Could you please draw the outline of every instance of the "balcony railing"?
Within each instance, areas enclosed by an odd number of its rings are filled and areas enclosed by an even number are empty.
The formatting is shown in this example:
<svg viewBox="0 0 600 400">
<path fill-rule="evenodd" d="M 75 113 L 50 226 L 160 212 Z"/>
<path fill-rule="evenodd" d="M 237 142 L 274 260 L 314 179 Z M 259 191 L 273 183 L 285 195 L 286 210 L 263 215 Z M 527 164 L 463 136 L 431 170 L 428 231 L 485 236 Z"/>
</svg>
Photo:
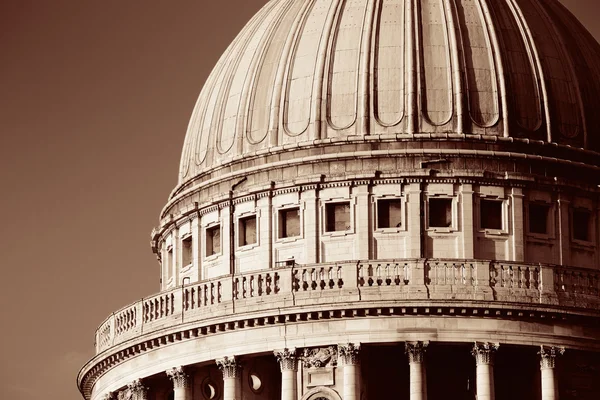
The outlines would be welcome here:
<svg viewBox="0 0 600 400">
<path fill-rule="evenodd" d="M 493 261 L 444 259 L 354 261 L 308 265 L 297 265 L 221 277 L 172 289 L 141 300 L 114 313 L 102 323 L 96 332 L 96 349 L 97 353 L 135 337 L 179 324 L 236 314 L 264 311 L 288 307 L 367 301 L 414 300 L 438 300 L 491 301 L 576 308 L 600 312 L 600 271 L 551 265 Z"/>
</svg>

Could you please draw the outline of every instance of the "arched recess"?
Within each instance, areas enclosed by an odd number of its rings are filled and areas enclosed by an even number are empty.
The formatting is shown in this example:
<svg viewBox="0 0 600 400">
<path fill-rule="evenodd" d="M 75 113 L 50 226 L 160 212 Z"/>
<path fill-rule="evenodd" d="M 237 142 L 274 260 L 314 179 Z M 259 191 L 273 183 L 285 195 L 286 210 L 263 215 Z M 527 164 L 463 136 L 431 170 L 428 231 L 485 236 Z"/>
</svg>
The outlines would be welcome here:
<svg viewBox="0 0 600 400">
<path fill-rule="evenodd" d="M 334 390 L 323 386 L 319 386 L 312 389 L 307 392 L 302 398 L 302 400 L 342 400 L 341 396 Z"/>
</svg>

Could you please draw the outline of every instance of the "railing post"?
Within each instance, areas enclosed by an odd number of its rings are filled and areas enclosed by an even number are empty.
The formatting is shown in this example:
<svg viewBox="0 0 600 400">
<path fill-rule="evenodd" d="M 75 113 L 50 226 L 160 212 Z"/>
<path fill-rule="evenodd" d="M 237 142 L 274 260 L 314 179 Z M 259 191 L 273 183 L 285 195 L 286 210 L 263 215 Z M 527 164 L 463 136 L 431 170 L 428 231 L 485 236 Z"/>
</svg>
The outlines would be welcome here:
<svg viewBox="0 0 600 400">
<path fill-rule="evenodd" d="M 293 305 L 294 300 L 293 291 L 293 287 L 294 271 L 295 267 L 289 267 L 285 268 L 273 270 L 273 289 L 277 286 L 278 290 L 278 297 L 283 301 L 285 305 Z M 277 273 L 278 281 L 275 277 Z"/>
<path fill-rule="evenodd" d="M 540 283 L 539 287 L 540 295 L 540 303 L 547 304 L 558 304 L 558 296 L 556 292 L 555 271 L 553 267 L 548 265 L 544 266 L 540 265 Z"/>
<path fill-rule="evenodd" d="M 428 298 L 428 294 L 427 285 L 429 284 L 427 280 L 428 273 L 427 268 L 428 268 L 426 259 L 420 259 L 418 260 L 412 260 L 408 262 L 408 266 L 409 276 L 404 278 L 408 280 L 408 291 L 411 299 L 424 299 Z"/>
<path fill-rule="evenodd" d="M 474 300 L 494 300 L 493 291 L 491 285 L 492 274 L 494 273 L 493 262 L 487 263 L 482 263 L 478 262 L 474 263 L 475 267 L 475 280 Z"/>
</svg>

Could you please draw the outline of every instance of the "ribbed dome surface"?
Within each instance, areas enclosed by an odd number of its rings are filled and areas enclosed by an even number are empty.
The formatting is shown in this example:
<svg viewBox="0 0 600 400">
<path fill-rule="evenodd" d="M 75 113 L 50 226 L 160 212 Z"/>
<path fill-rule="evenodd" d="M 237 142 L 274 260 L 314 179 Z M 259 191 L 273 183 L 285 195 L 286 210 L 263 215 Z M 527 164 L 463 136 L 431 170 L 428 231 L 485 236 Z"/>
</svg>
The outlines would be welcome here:
<svg viewBox="0 0 600 400">
<path fill-rule="evenodd" d="M 202 90 L 189 123 L 180 166 L 180 185 L 206 170 L 252 155 L 331 140 L 363 140 L 380 137 L 415 138 L 429 132 L 435 137 L 454 133 L 472 135 L 527 138 L 594 150 L 600 149 L 600 141 L 594 129 L 600 126 L 600 46 L 574 17 L 556 0 L 272 0 L 255 15 L 221 57 Z"/>
</svg>

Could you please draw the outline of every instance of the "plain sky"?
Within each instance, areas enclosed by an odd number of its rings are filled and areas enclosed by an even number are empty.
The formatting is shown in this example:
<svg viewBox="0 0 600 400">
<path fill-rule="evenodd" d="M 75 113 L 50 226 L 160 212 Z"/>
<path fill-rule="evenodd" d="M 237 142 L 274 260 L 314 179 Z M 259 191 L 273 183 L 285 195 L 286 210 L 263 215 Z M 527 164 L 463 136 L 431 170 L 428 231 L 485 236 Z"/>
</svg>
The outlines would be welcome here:
<svg viewBox="0 0 600 400">
<path fill-rule="evenodd" d="M 180 152 L 190 114 L 204 81 L 221 53 L 249 18 L 266 0 L 179 1 L 141 0 L 1 0 L 0 7 L 0 208 L 2 212 L 0 231 L 0 400 L 80 400 L 75 381 L 78 370 L 93 354 L 94 330 L 112 311 L 159 290 L 158 264 L 150 249 L 150 230 L 157 225 L 159 213 L 176 181 Z M 595 0 L 561 0 L 598 39 L 600 35 L 600 7 Z"/>
</svg>

